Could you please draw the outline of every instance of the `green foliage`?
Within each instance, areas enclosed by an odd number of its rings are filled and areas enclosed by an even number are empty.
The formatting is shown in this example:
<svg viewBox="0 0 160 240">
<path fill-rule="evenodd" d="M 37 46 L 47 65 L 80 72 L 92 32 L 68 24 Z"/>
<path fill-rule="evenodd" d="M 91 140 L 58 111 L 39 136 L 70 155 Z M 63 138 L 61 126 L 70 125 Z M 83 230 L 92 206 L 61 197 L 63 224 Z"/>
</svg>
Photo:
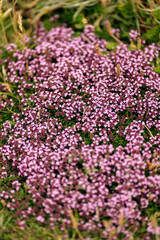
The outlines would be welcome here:
<svg viewBox="0 0 160 240">
<path fill-rule="evenodd" d="M 158 66 L 154 68 L 154 72 L 159 73 L 160 73 L 160 66 Z"/>
<path fill-rule="evenodd" d="M 115 10 L 112 16 L 111 17 L 111 22 L 113 27 L 116 28 L 116 27 L 120 28 L 121 34 L 122 39 L 125 39 L 129 37 L 128 32 L 133 29 L 137 29 L 136 16 L 136 14 L 134 10 L 133 6 L 130 1 L 123 1 L 123 3 L 118 6 Z"/>
<path fill-rule="evenodd" d="M 86 145 L 90 144 L 88 145 L 92 144 L 93 141 L 92 138 L 91 138 L 89 133 L 87 132 L 85 133 L 81 131 L 79 132 L 82 138 Z"/>
<path fill-rule="evenodd" d="M 106 48 L 109 50 L 116 50 L 118 44 L 114 42 L 107 42 Z"/>
<path fill-rule="evenodd" d="M 160 25 L 158 26 L 156 26 L 151 29 L 149 29 L 145 34 L 144 33 L 142 37 L 146 40 L 147 44 L 152 44 L 154 41 L 154 43 L 158 43 L 160 40 Z"/>
</svg>

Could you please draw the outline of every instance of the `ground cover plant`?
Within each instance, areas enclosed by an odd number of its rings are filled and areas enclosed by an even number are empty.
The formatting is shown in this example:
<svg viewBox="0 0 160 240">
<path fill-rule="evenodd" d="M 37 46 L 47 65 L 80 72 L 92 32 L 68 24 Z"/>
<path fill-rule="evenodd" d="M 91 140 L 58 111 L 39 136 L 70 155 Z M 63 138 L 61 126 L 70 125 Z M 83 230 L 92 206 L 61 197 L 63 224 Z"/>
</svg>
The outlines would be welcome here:
<svg viewBox="0 0 160 240">
<path fill-rule="evenodd" d="M 46 224 L 55 233 L 62 236 L 62 239 L 136 239 L 158 239 L 160 234 L 158 206 L 160 202 L 160 177 L 159 173 L 160 147 L 160 80 L 159 73 L 155 71 L 160 48 L 155 44 L 144 46 L 144 41 L 139 38 L 136 29 L 130 32 L 131 47 L 122 43 L 115 51 L 107 52 L 106 46 L 107 42 L 94 34 L 94 27 L 90 25 L 86 26 L 83 33 L 77 37 L 73 37 L 74 31 L 66 26 L 56 27 L 47 32 L 40 22 L 32 39 L 25 38 L 26 43 L 19 48 L 14 43 L 4 47 L 8 54 L 8 59 L 1 59 L 2 70 L 1 99 L 0 107 L 3 114 L 1 131 L 0 164 L 2 190 L 0 194 L 2 209 L 6 208 L 12 211 L 17 220 L 15 224 L 21 229 L 25 229 L 30 218 L 34 219 L 42 225 Z M 1 233 L 5 240 L 6 230 L 2 229 Z M 27 47 L 28 41 L 32 42 L 32 48 Z M 11 115 L 4 116 L 9 110 Z M 52 239 L 49 233 L 48 238 Z"/>
</svg>

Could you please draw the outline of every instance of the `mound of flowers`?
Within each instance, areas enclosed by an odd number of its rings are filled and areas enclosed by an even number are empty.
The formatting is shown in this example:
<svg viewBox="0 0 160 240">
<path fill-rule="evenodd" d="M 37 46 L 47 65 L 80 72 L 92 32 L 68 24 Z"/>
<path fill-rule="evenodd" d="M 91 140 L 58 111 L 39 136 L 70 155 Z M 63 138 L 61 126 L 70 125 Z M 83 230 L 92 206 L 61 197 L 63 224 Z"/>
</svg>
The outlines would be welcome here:
<svg viewBox="0 0 160 240">
<path fill-rule="evenodd" d="M 160 115 L 160 76 L 153 71 L 155 58 L 159 56 L 159 47 L 154 44 L 147 46 L 142 50 L 129 50 L 127 45 L 118 46 L 116 51 L 106 52 L 106 41 L 98 38 L 93 32 L 94 28 L 89 25 L 79 37 L 72 37 L 73 30 L 64 26 L 55 28 L 48 32 L 39 26 L 32 40 L 35 45 L 33 49 L 27 48 L 20 50 L 12 43 L 7 47 L 10 57 L 4 61 L 7 71 L 5 82 L 1 87 L 1 91 L 10 92 L 9 86 L 16 86 L 11 91 L 20 98 L 17 106 L 13 97 L 2 98 L 0 105 L 1 110 L 11 107 L 16 111 L 12 117 L 14 121 L 6 121 L 3 125 L 0 133 L 4 143 L 0 148 L 1 154 L 1 178 L 11 177 L 17 172 L 17 179 L 12 182 L 12 189 L 7 188 L 0 193 L 0 198 L 7 201 L 7 207 L 12 210 L 24 220 L 31 216 L 35 216 L 39 222 L 44 223 L 48 221 L 53 230 L 57 223 L 64 232 L 64 226 L 72 228 L 71 210 L 75 215 L 79 230 L 99 234 L 99 238 L 111 236 L 114 240 L 121 234 L 127 240 L 142 224 L 146 224 L 147 230 L 145 234 L 145 239 L 151 239 L 152 234 L 160 234 L 160 227 L 153 227 L 144 211 L 160 203 Z M 17 199 L 18 192 L 25 186 L 28 196 L 24 203 Z M 104 223 L 109 223 L 105 229 Z M 25 222 L 21 221 L 19 225 Z"/>
</svg>

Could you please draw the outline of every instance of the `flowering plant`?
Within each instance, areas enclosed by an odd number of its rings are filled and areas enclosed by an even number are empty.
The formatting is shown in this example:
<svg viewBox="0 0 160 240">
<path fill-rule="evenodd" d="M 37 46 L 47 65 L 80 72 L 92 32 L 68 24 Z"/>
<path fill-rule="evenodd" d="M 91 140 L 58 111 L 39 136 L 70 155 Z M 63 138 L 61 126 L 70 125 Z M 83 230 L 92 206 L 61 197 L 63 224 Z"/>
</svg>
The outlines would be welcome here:
<svg viewBox="0 0 160 240">
<path fill-rule="evenodd" d="M 119 46 L 117 50 L 104 54 L 106 50 L 106 41 L 97 37 L 93 32 L 93 26 L 88 25 L 79 37 L 72 38 L 73 30 L 64 26 L 55 28 L 47 33 L 40 24 L 33 38 L 36 45 L 33 49 L 27 48 L 20 50 L 14 44 L 10 44 L 6 49 L 12 56 L 3 62 L 7 67 L 5 79 L 1 92 L 7 92 L 9 97 L 11 92 L 18 95 L 20 102 L 16 106 L 16 101 L 11 97 L 1 99 L 0 107 L 1 111 L 10 107 L 17 112 L 12 115 L 13 120 L 4 122 L 0 132 L 3 142 L 0 148 L 1 155 L 0 162 L 2 166 L 1 171 L 1 178 L 12 177 L 17 171 L 17 178 L 12 183 L 12 190 L 8 189 L 4 190 L 0 193 L 0 198 L 7 201 L 7 207 L 15 212 L 16 216 L 22 216 L 19 226 L 24 228 L 25 224 L 24 220 L 31 216 L 35 216 L 40 223 L 48 222 L 53 230 L 58 222 L 61 230 L 65 231 L 63 223 L 71 228 L 73 221 L 71 217 L 71 212 L 77 213 L 77 228 L 106 238 L 110 236 L 116 239 L 123 234 L 124 239 L 129 239 L 133 232 L 137 231 L 142 224 L 148 223 L 149 219 L 145 211 L 152 204 L 160 204 L 160 177 L 159 173 L 160 147 L 160 79 L 159 74 L 153 71 L 154 66 L 149 65 L 159 53 L 159 46 L 154 44 L 147 46 L 142 50 L 129 50 L 126 44 Z M 17 200 L 17 193 L 21 188 L 25 188 L 28 194 L 26 202 Z M 159 234 L 155 228 L 149 224 L 144 237 L 150 240 L 153 233 Z M 6 86 L 13 86 L 13 90 Z"/>
</svg>

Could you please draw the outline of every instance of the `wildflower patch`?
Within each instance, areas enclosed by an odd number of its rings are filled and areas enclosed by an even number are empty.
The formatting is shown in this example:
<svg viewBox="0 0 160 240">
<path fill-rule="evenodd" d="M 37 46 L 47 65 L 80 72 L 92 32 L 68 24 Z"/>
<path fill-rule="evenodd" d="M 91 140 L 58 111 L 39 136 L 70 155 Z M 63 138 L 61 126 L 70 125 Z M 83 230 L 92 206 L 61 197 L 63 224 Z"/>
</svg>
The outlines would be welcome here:
<svg viewBox="0 0 160 240">
<path fill-rule="evenodd" d="M 8 45 L 7 49 L 11 57 L 3 61 L 6 71 L 5 81 L 1 88 L 2 96 L 0 103 L 0 108 L 3 112 L 7 107 L 12 113 L 12 121 L 4 121 L 0 133 L 3 140 L 0 148 L 1 179 L 11 178 L 12 184 L 0 193 L 1 203 L 7 202 L 7 207 L 15 212 L 16 216 L 21 216 L 20 227 L 25 228 L 25 220 L 32 215 L 41 223 L 49 223 L 53 230 L 58 222 L 62 233 L 65 229 L 63 225 L 75 228 L 79 237 L 81 237 L 80 231 L 84 230 L 106 238 L 113 235 L 114 239 L 122 234 L 128 239 L 143 223 L 148 224 L 145 239 L 150 239 L 151 234 L 160 234 L 157 222 L 153 216 L 151 223 L 146 212 L 151 203 L 156 205 L 160 203 L 160 147 L 160 78 L 150 63 L 159 55 L 159 47 L 155 44 L 134 50 L 129 50 L 127 45 L 123 44 L 114 51 L 103 54 L 106 50 L 106 41 L 97 37 L 93 32 L 93 26 L 87 25 L 81 36 L 72 38 L 73 30 L 64 26 L 55 28 L 48 32 L 41 26 L 38 27 L 32 40 L 36 44 L 33 49 L 27 48 L 20 50 L 13 44 Z M 27 198 L 22 201 L 18 196 L 20 191 L 27 191 Z M 131 31 L 131 37 L 134 42 L 135 33 Z M 155 223 L 156 227 L 152 226 L 153 219 Z"/>
</svg>

